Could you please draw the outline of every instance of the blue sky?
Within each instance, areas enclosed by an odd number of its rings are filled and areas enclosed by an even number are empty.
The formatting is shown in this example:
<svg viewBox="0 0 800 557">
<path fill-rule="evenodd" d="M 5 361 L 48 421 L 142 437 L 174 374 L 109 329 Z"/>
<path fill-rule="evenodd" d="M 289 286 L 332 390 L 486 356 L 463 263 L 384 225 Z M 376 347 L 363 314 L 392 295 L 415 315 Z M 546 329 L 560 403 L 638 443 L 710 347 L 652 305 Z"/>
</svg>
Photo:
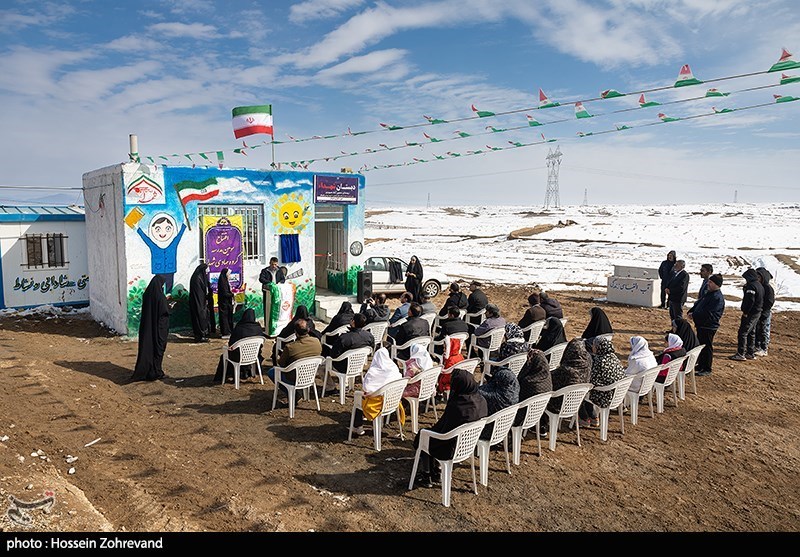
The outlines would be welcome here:
<svg viewBox="0 0 800 557">
<path fill-rule="evenodd" d="M 561 204 L 581 204 L 586 193 L 590 204 L 739 202 L 800 201 L 796 162 L 800 159 L 800 102 L 773 104 L 773 94 L 800 96 L 800 83 L 745 92 L 741 89 L 778 84 L 779 72 L 648 93 L 647 99 L 664 103 L 701 96 L 712 86 L 732 95 L 637 110 L 638 94 L 583 103 L 594 118 L 576 120 L 573 105 L 611 88 L 625 93 L 670 86 L 684 63 L 703 81 L 768 70 L 786 48 L 800 61 L 800 13 L 794 0 L 547 0 L 458 0 L 416 1 L 310 0 L 294 2 L 175 0 L 37 2 L 5 0 L 0 5 L 0 103 L 2 107 L 0 203 L 81 203 L 80 191 L 16 190 L 6 186 L 80 187 L 83 173 L 127 160 L 129 133 L 137 134 L 142 157 L 223 150 L 228 167 L 266 168 L 273 160 L 269 145 L 253 149 L 247 157 L 231 152 L 242 144 L 232 136 L 231 109 L 238 105 L 273 104 L 275 132 L 275 161 L 315 160 L 308 169 L 322 171 L 365 168 L 368 205 L 438 205 L 542 205 L 546 193 L 548 149 L 558 146 L 563 153 L 560 175 Z M 712 113 L 712 108 L 740 108 L 766 103 L 765 107 L 657 125 L 659 112 L 680 119 Z M 538 111 L 538 88 L 563 106 Z M 288 136 L 338 135 L 333 139 L 290 143 Z M 558 142 L 512 149 L 510 142 L 541 142 L 540 133 Z M 460 122 L 409 128 L 426 123 L 423 114 Z M 514 113 L 476 119 L 472 105 L 483 111 Z M 489 146 L 508 149 L 472 156 L 463 155 Z M 529 129 L 524 114 L 534 115 L 544 126 Z M 270 136 L 247 137 L 247 145 L 259 145 Z M 406 127 L 397 131 L 381 130 L 380 122 Z M 485 129 L 490 125 L 500 129 L 521 128 L 495 134 Z M 374 133 L 346 137 L 347 129 Z M 429 143 L 422 132 L 448 142 Z M 360 154 L 324 162 L 343 152 Z M 604 134 L 624 124 L 632 129 Z M 457 139 L 456 129 L 473 135 Z M 403 148 L 380 151 L 380 144 Z"/>
</svg>

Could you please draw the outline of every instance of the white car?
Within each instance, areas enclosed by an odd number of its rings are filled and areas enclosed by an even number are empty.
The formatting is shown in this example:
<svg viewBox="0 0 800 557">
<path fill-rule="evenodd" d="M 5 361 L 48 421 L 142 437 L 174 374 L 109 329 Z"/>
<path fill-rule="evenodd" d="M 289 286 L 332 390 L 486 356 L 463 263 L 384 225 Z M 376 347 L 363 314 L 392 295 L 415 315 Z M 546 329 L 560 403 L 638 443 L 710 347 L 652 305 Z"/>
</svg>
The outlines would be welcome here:
<svg viewBox="0 0 800 557">
<path fill-rule="evenodd" d="M 408 266 L 408 262 L 396 257 L 378 255 L 369 257 L 364 261 L 364 270 L 372 272 L 373 293 L 401 293 L 405 291 L 405 272 Z M 432 299 L 443 290 L 448 288 L 451 281 L 450 277 L 442 273 L 423 268 L 423 276 L 422 293 Z M 399 276 L 399 282 L 391 282 L 390 277 L 390 270 L 393 266 L 395 270 L 395 277 Z"/>
</svg>

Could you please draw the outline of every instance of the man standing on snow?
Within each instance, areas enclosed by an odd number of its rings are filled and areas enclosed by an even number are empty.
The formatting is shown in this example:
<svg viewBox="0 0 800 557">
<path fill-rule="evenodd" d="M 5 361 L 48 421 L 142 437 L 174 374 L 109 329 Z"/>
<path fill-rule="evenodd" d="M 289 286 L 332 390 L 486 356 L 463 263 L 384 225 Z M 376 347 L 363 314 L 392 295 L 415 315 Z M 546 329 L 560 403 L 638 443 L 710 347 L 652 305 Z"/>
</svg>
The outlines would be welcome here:
<svg viewBox="0 0 800 557">
<path fill-rule="evenodd" d="M 756 329 L 763 308 L 764 290 L 758 279 L 758 274 L 754 269 L 750 268 L 742 274 L 746 282 L 743 288 L 743 298 L 741 304 L 742 315 L 738 333 L 738 340 L 737 353 L 730 357 L 731 360 L 742 361 L 755 359 L 755 337 Z"/>
</svg>

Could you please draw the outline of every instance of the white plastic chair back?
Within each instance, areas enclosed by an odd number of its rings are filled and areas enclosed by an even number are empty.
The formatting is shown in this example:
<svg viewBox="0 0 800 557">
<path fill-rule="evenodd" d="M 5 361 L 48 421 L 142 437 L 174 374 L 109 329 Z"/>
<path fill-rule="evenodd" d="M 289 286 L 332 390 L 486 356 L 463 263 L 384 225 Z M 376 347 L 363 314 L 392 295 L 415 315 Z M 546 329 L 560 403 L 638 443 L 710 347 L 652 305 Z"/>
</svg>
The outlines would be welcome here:
<svg viewBox="0 0 800 557">
<path fill-rule="evenodd" d="M 340 335 L 349 331 L 349 325 L 344 325 L 340 327 L 323 335 L 322 336 L 322 345 L 327 345 L 330 349 L 332 346 L 332 341 L 329 341 L 330 338 L 334 338 Z"/>
<path fill-rule="evenodd" d="M 438 341 L 434 340 L 429 346 L 429 352 L 433 358 L 440 362 L 444 362 L 444 354 L 448 354 L 450 351 L 450 342 L 456 339 L 460 340 L 460 346 L 462 351 L 464 350 L 466 342 L 470 335 L 464 331 L 459 333 L 454 333 L 450 335 L 446 335 L 443 339 Z M 436 346 L 442 346 L 442 354 L 437 354 L 435 350 Z"/>
<path fill-rule="evenodd" d="M 634 375 L 630 375 L 614 383 L 605 386 L 595 387 L 592 391 L 600 392 L 613 391 L 611 401 L 607 407 L 595 407 L 599 408 L 600 422 L 601 440 L 606 442 L 610 416 L 610 412 L 618 409 L 621 423 L 621 432 L 624 436 L 624 425 L 623 404 L 626 398 L 629 389 L 634 379 Z"/>
<path fill-rule="evenodd" d="M 545 411 L 552 394 L 552 392 L 545 392 L 530 397 L 522 401 L 518 405 L 518 409 L 525 411 L 521 424 L 516 426 L 512 425 L 511 429 L 512 435 L 513 459 L 515 466 L 520 464 L 521 443 L 524 433 L 531 428 L 535 427 L 537 436 L 538 450 L 538 454 L 541 458 L 541 439 L 538 425 Z"/>
<path fill-rule="evenodd" d="M 426 312 L 428 313 L 423 313 L 420 317 L 428 322 L 429 326 L 429 333 L 432 337 L 434 328 L 434 320 L 439 315 L 435 312 Z"/>
<path fill-rule="evenodd" d="M 460 361 L 444 371 L 451 373 L 456 369 L 463 369 L 473 374 L 477 368 L 477 366 L 480 362 L 480 359 L 476 358 L 471 358 Z"/>
<path fill-rule="evenodd" d="M 544 326 L 546 320 L 542 320 L 536 321 L 525 327 L 521 329 L 527 340 L 530 344 L 535 344 L 540 336 Z"/>
<path fill-rule="evenodd" d="M 432 337 L 428 336 L 419 336 L 411 339 L 402 345 L 392 344 L 390 352 L 391 358 L 396 361 L 398 357 L 397 355 L 400 350 L 408 349 L 415 344 L 419 344 L 423 346 L 423 348 L 427 350 L 429 345 L 432 341 Z"/>
<path fill-rule="evenodd" d="M 382 406 L 380 414 L 373 419 L 373 432 L 374 438 L 373 443 L 375 451 L 381 451 L 381 445 L 382 425 L 385 418 L 394 412 L 399 412 L 398 408 L 404 390 L 408 383 L 408 378 L 402 378 L 387 383 L 369 396 L 382 396 Z M 348 432 L 348 441 L 352 440 L 352 435 L 353 427 L 356 411 L 361 408 L 363 393 L 362 391 L 356 391 L 355 393 L 353 406 L 351 411 L 350 426 Z M 405 439 L 402 427 L 400 423 L 400 433 L 401 439 Z"/>
<path fill-rule="evenodd" d="M 696 384 L 695 367 L 698 358 L 705 345 L 700 345 L 687 352 L 686 356 L 686 360 L 680 371 L 677 379 L 678 383 L 678 395 L 681 400 L 685 400 L 685 384 L 686 376 L 691 376 L 693 394 L 697 394 Z"/>
<path fill-rule="evenodd" d="M 666 364 L 667 374 L 663 383 L 656 381 L 653 385 L 656 395 L 656 413 L 663 413 L 664 409 L 664 399 L 666 389 L 671 389 L 676 408 L 678 405 L 678 398 L 676 386 L 676 381 L 680 370 L 688 356 L 684 356 L 671 361 Z M 662 364 L 661 368 L 662 370 L 666 367 Z"/>
<path fill-rule="evenodd" d="M 295 402 L 295 395 L 297 390 L 305 391 L 306 395 L 309 389 L 313 390 L 315 400 L 318 412 L 320 408 L 315 382 L 317 373 L 320 366 L 324 364 L 325 360 L 322 356 L 316 356 L 299 359 L 285 368 L 275 367 L 275 385 L 272 409 L 275 409 L 277 402 L 277 396 L 280 384 L 287 388 L 289 399 L 289 417 L 294 418 Z M 294 369 L 296 378 L 294 385 L 285 382 L 282 375 Z"/>
<path fill-rule="evenodd" d="M 456 443 L 454 455 L 450 460 L 440 461 L 442 468 L 442 502 L 445 507 L 449 507 L 451 491 L 453 465 L 470 458 L 474 493 L 478 494 L 474 462 L 474 454 L 480 434 L 486 422 L 486 417 L 478 420 L 464 424 L 444 434 L 440 434 L 427 429 L 420 430 L 418 447 L 416 451 L 409 484 L 409 490 L 413 489 L 413 485 L 417 470 L 420 456 L 422 452 L 429 453 L 429 445 L 430 439 L 447 440 L 456 438 Z"/>
<path fill-rule="evenodd" d="M 510 475 L 511 472 L 508 448 L 508 435 L 515 419 L 519 404 L 515 404 L 498 411 L 486 418 L 486 426 L 493 424 L 492 434 L 489 439 L 479 439 L 476 448 L 479 460 L 480 482 L 484 486 L 488 485 L 488 463 L 490 452 L 490 447 L 503 442 L 506 459 L 507 470 Z"/>
<path fill-rule="evenodd" d="M 222 384 L 225 384 L 227 369 L 227 364 L 230 363 L 234 369 L 234 374 L 235 388 L 239 390 L 240 378 L 240 366 L 255 364 L 257 368 L 262 385 L 263 379 L 260 363 L 257 359 L 265 339 L 264 337 L 250 337 L 239 340 L 232 345 L 223 347 L 223 365 Z M 229 352 L 239 349 L 239 362 L 234 362 L 228 359 Z"/>
<path fill-rule="evenodd" d="M 570 419 L 577 416 L 580 406 L 589 390 L 594 387 L 591 383 L 580 383 L 566 386 L 552 393 L 552 398 L 563 397 L 560 411 L 557 413 L 545 410 L 550 420 L 549 427 L 549 447 L 551 451 L 555 451 L 556 439 L 561 420 L 566 419 Z M 578 446 L 580 446 L 580 425 L 577 419 L 575 425 Z"/>
<path fill-rule="evenodd" d="M 355 377 L 361 377 L 367 360 L 372 352 L 370 346 L 346 351 L 336 358 L 327 357 L 325 361 L 325 372 L 323 380 L 323 394 L 328 382 L 328 376 L 333 375 L 337 377 L 339 384 L 339 394 L 340 404 L 344 405 L 347 388 L 351 385 L 355 386 Z M 338 371 L 332 363 L 346 359 L 347 367 L 345 372 Z"/>
<path fill-rule="evenodd" d="M 556 369 L 559 365 L 566 347 L 568 343 L 560 343 L 543 352 L 544 356 L 548 358 L 549 366 L 550 371 Z"/>
<path fill-rule="evenodd" d="M 485 308 L 473 313 L 467 313 L 465 310 L 463 316 L 462 314 L 462 319 L 469 324 L 475 325 L 479 325 L 484 318 L 485 314 Z"/>
<path fill-rule="evenodd" d="M 523 352 L 521 353 L 512 355 L 500 361 L 495 361 L 489 360 L 487 368 L 481 379 L 481 384 L 483 384 L 486 378 L 491 377 L 492 372 L 495 368 L 508 367 L 513 372 L 515 376 L 518 376 L 522 368 L 525 364 L 527 360 L 527 352 Z"/>
<path fill-rule="evenodd" d="M 375 343 L 374 342 L 373 352 L 382 347 L 385 340 L 389 324 L 388 321 L 379 321 L 370 323 L 364 326 L 363 329 L 372 333 Z"/>
<path fill-rule="evenodd" d="M 628 391 L 626 399 L 626 404 L 630 411 L 631 424 L 636 425 L 638 421 L 638 412 L 639 400 L 641 396 L 648 395 L 651 417 L 655 417 L 652 401 L 653 386 L 659 373 L 662 368 L 660 365 L 646 370 L 644 370 L 632 376 L 634 379 L 639 378 L 642 380 L 638 389 Z"/>
<path fill-rule="evenodd" d="M 283 349 L 285 344 L 287 344 L 296 340 L 296 335 L 294 333 L 286 337 L 276 337 L 275 342 L 275 349 L 276 357 L 279 357 Z"/>
<path fill-rule="evenodd" d="M 499 327 L 490 330 L 480 336 L 476 336 L 473 332 L 471 336 L 470 347 L 470 353 L 474 352 L 482 354 L 484 370 L 487 366 L 491 352 L 496 351 L 502 343 L 505 333 L 505 327 Z M 488 337 L 489 343 L 487 347 L 485 347 L 478 345 L 477 341 Z"/>
<path fill-rule="evenodd" d="M 421 401 L 431 402 L 434 398 L 436 394 L 439 375 L 442 371 L 442 366 L 438 365 L 421 372 L 409 379 L 408 384 L 419 383 L 419 394 L 415 397 L 407 396 L 403 396 L 404 400 L 408 401 L 411 409 L 412 427 L 412 431 L 416 434 L 419 429 L 418 421 L 419 415 L 419 405 Z M 434 400 L 433 408 L 436 419 L 438 419 L 438 413 Z"/>
</svg>

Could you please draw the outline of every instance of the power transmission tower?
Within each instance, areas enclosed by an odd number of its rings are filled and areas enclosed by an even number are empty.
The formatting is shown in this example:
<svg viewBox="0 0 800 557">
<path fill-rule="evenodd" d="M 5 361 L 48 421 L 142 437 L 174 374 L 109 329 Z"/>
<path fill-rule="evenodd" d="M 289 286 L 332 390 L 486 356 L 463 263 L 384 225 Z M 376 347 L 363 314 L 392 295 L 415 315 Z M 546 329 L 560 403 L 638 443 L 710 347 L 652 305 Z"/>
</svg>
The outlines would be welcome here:
<svg viewBox="0 0 800 557">
<path fill-rule="evenodd" d="M 427 202 L 427 208 L 429 209 L 431 208 L 430 197 L 430 193 L 428 193 Z"/>
<path fill-rule="evenodd" d="M 555 208 L 560 208 L 560 199 L 559 192 L 558 177 L 562 154 L 558 146 L 554 152 L 551 148 L 546 158 L 548 170 L 548 180 L 544 208 L 548 210 L 551 206 Z"/>
<path fill-rule="evenodd" d="M 584 196 L 582 206 L 588 206 L 588 188 L 585 188 Z"/>
<path fill-rule="evenodd" d="M 734 195 L 734 201 L 732 202 L 737 203 L 738 201 L 738 190 L 735 190 Z"/>
</svg>

